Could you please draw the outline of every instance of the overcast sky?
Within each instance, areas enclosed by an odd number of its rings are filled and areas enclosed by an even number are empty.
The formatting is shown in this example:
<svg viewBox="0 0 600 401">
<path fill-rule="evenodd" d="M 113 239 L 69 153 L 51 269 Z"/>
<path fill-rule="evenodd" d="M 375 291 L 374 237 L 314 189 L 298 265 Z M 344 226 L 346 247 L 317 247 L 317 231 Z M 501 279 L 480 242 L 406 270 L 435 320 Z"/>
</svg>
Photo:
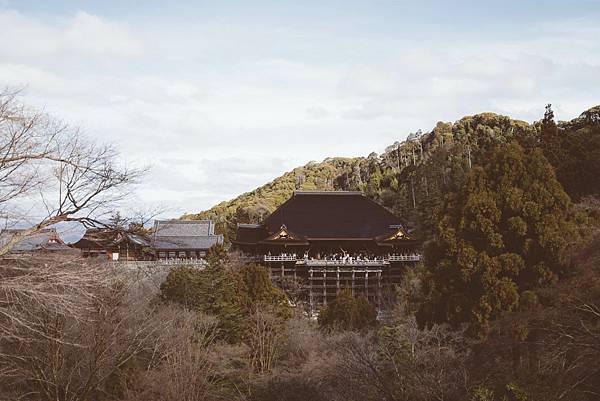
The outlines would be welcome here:
<svg viewBox="0 0 600 401">
<path fill-rule="evenodd" d="M 88 136 L 117 144 L 128 161 L 153 167 L 137 194 L 140 203 L 169 204 L 172 216 L 199 211 L 267 182 L 298 165 L 330 156 L 361 156 L 382 149 L 417 129 L 430 130 L 437 121 L 454 121 L 467 114 L 490 111 L 529 121 L 541 118 L 546 103 L 552 103 L 558 119 L 570 119 L 600 101 L 600 1 L 456 1 L 448 2 L 412 1 L 193 1 L 34 1 L 0 0 L 0 86 L 26 85 L 25 101 L 83 128 Z"/>
</svg>

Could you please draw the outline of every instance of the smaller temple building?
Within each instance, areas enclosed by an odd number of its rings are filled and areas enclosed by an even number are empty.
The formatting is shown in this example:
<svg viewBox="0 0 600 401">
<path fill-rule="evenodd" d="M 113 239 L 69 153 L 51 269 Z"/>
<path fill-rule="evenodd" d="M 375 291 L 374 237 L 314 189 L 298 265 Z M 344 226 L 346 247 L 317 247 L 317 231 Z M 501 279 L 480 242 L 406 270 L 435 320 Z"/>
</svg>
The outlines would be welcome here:
<svg viewBox="0 0 600 401">
<path fill-rule="evenodd" d="M 223 243 L 223 236 L 215 234 L 214 229 L 214 222 L 210 220 L 160 220 L 155 222 L 154 231 L 152 235 L 151 244 L 156 259 L 160 260 L 167 259 L 200 259 L 204 257 L 208 249 L 214 245 Z"/>
<path fill-rule="evenodd" d="M 360 192 L 343 191 L 295 192 L 292 197 L 266 218 L 262 224 L 239 224 L 236 238 L 232 243 L 235 248 L 269 268 L 273 279 L 285 286 L 286 281 L 291 280 L 306 290 L 311 315 L 316 314 L 321 307 L 334 299 L 339 291 L 345 288 L 350 289 L 353 294 L 361 294 L 378 307 L 382 307 L 384 290 L 400 282 L 406 269 L 421 259 L 418 243 L 407 234 L 399 218 L 380 205 L 366 197 Z"/>
<path fill-rule="evenodd" d="M 154 254 L 150 248 L 151 245 L 150 240 L 147 236 L 109 228 L 88 228 L 82 238 L 71 246 L 80 249 L 83 257 L 100 258 L 115 261 L 128 261 L 153 260 Z"/>
<path fill-rule="evenodd" d="M 81 250 L 83 257 L 98 257 L 114 261 L 140 261 L 163 260 L 193 260 L 202 259 L 211 246 L 223 243 L 223 236 L 214 234 L 214 223 L 209 220 L 192 221 L 176 220 L 156 220 L 151 233 L 147 235 L 108 228 L 89 228 L 81 239 L 72 246 Z"/>
<path fill-rule="evenodd" d="M 10 253 L 14 255 L 52 254 L 72 254 L 77 252 L 63 242 L 55 228 L 46 228 L 26 236 L 19 240 L 12 248 Z M 20 229 L 8 229 L 0 231 L 0 246 L 7 245 L 15 236 L 25 231 Z"/>
</svg>

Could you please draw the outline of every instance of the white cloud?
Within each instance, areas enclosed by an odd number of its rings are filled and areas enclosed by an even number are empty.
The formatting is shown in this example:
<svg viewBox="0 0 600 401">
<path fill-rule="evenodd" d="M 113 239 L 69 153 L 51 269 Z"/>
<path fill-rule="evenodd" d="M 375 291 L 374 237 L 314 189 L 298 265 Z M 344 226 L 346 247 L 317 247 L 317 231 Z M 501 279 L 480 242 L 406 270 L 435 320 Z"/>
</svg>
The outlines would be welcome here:
<svg viewBox="0 0 600 401">
<path fill-rule="evenodd" d="M 327 34 L 285 29 L 283 21 L 276 29 L 219 21 L 204 23 L 189 22 L 156 24 L 151 18 L 142 25 L 137 18 L 128 24 L 81 11 L 64 18 L 41 19 L 14 11 L 0 11 L 0 86 L 27 84 L 26 100 L 67 121 L 82 125 L 89 136 L 116 143 L 127 160 L 154 166 L 146 181 L 138 190 L 138 202 L 169 203 L 178 213 L 198 211 L 269 181 L 297 165 L 331 156 L 355 156 L 377 151 L 419 129 L 428 130 L 439 120 L 450 121 L 481 111 L 495 111 L 530 121 L 540 117 L 547 102 L 554 103 L 557 118 L 568 119 L 599 101 L 600 45 L 595 38 L 598 29 L 591 20 L 534 25 L 524 30 L 519 40 L 470 34 L 469 41 L 440 37 L 417 41 L 396 36 L 336 35 L 334 25 Z"/>
<path fill-rule="evenodd" d="M 80 11 L 70 20 L 64 33 L 64 41 L 62 46 L 65 51 L 71 51 L 88 56 L 105 55 L 135 55 L 140 53 L 142 49 L 141 43 L 134 38 L 123 25 Z"/>
<path fill-rule="evenodd" d="M 123 24 L 80 11 L 73 16 L 63 20 L 58 20 L 51 23 L 27 16 L 13 10 L 0 11 L 0 24 L 2 31 L 0 38 L 0 60 L 21 61 L 31 61 L 44 62 L 44 58 L 49 58 L 53 62 L 89 57 L 109 60 L 109 57 L 139 55 L 142 51 L 142 44 L 131 33 L 127 27 Z"/>
<path fill-rule="evenodd" d="M 480 111 L 493 111 L 528 120 L 540 118 L 544 103 L 555 103 L 555 109 L 566 114 L 565 119 L 574 117 L 580 112 L 600 101 L 597 89 L 600 77 L 600 28 L 592 18 L 541 23 L 528 28 L 519 40 L 473 36 L 468 43 L 441 41 L 425 46 L 409 46 L 401 50 L 401 54 L 384 63 L 379 60 L 354 65 L 339 81 L 339 94 L 351 100 L 351 106 L 343 111 L 342 116 L 351 119 L 394 119 L 401 115 L 421 116 L 420 121 L 427 121 L 427 115 L 435 114 L 437 119 L 454 118 Z"/>
</svg>

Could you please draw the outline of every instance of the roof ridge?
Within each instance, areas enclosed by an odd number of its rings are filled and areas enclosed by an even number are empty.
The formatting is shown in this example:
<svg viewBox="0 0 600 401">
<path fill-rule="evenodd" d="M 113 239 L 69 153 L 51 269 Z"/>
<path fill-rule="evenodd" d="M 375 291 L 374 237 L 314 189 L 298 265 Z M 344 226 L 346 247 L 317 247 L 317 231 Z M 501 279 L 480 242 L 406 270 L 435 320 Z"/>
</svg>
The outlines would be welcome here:
<svg viewBox="0 0 600 401">
<path fill-rule="evenodd" d="M 184 220 L 172 219 L 168 219 L 166 220 L 155 220 L 155 223 L 167 223 L 184 224 L 188 224 L 207 223 L 214 224 L 213 220 L 208 219 L 196 220 Z"/>
<path fill-rule="evenodd" d="M 295 190 L 293 196 L 302 195 L 352 195 L 356 196 L 357 195 L 364 196 L 364 194 L 360 191 L 325 191 L 327 190 L 319 191 L 314 191 L 310 190 L 306 191 L 297 190 L 296 192 Z"/>
<path fill-rule="evenodd" d="M 193 234 L 195 235 L 162 235 L 164 236 L 158 235 L 154 236 L 154 238 L 170 238 L 177 237 L 196 238 L 212 238 L 222 236 L 222 234 L 217 234 L 201 235 L 197 235 Z"/>
</svg>

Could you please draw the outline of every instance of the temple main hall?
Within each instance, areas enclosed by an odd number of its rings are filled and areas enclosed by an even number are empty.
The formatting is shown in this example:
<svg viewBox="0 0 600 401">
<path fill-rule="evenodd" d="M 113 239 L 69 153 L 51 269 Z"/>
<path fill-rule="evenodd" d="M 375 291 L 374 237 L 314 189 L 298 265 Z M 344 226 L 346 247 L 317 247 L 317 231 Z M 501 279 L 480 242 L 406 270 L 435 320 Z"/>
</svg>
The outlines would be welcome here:
<svg viewBox="0 0 600 401">
<path fill-rule="evenodd" d="M 358 192 L 350 191 L 298 191 L 260 224 L 239 224 L 233 246 L 247 256 L 268 267 L 273 280 L 284 288 L 292 284 L 303 290 L 311 315 L 317 314 L 321 307 L 332 301 L 341 289 L 350 289 L 354 295 L 361 294 L 380 309 L 383 305 L 385 290 L 400 282 L 406 269 L 421 259 L 418 243 L 405 231 L 399 218 L 380 205 Z"/>
</svg>

